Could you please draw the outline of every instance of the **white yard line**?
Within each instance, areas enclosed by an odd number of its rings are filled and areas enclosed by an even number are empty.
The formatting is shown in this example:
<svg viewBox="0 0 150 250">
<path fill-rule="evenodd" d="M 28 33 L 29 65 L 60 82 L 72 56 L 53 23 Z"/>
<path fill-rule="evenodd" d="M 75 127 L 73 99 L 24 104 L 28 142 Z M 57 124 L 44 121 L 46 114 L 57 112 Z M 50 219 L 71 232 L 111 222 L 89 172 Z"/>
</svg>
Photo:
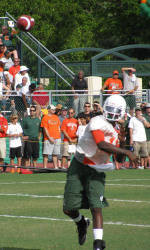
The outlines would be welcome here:
<svg viewBox="0 0 150 250">
<path fill-rule="evenodd" d="M 31 194 L 15 193 L 0 193 L 0 196 L 13 196 L 22 197 L 37 198 L 52 198 L 63 199 L 63 195 L 41 195 Z M 108 198 L 107 200 L 115 202 L 136 203 L 148 203 L 149 205 L 150 201 L 140 200 L 131 200 L 117 199 L 113 198 L 115 199 L 110 199 Z"/>
<path fill-rule="evenodd" d="M 54 183 L 63 184 L 66 182 L 64 181 L 33 181 L 29 182 L 0 182 L 0 185 L 7 185 L 22 184 L 41 184 Z"/>
<path fill-rule="evenodd" d="M 0 214 L 0 217 L 10 218 L 25 219 L 41 220 L 53 221 L 57 221 L 72 222 L 72 220 L 67 219 L 55 218 L 45 217 L 29 216 L 20 216 L 14 215 Z M 131 224 L 130 222 L 130 224 L 122 222 L 113 222 L 109 221 L 111 222 L 104 222 L 104 224 L 109 225 L 125 226 L 135 227 L 150 228 L 150 225 L 149 224 L 143 225 L 145 224 Z"/>
<path fill-rule="evenodd" d="M 16 185 L 21 184 L 41 184 L 54 183 L 61 184 L 65 184 L 65 181 L 37 181 L 33 182 L 0 182 L 0 185 L 11 185 L 18 184 Z M 150 187 L 150 185 L 138 184 L 122 184 L 110 183 L 106 183 L 107 186 L 121 186 L 136 187 Z M 110 182 L 113 180 L 106 180 Z M 122 180 L 124 180 L 123 178 Z M 142 178 L 141 180 L 143 180 Z M 148 180 L 147 178 L 146 180 Z M 121 182 L 121 179 L 120 180 Z M 136 179 L 135 180 L 136 182 Z"/>
<path fill-rule="evenodd" d="M 122 179 L 124 178 L 120 179 L 111 179 L 111 180 L 106 178 L 106 181 L 110 181 L 108 182 L 115 181 L 150 181 L 150 177 L 149 179 Z"/>
</svg>

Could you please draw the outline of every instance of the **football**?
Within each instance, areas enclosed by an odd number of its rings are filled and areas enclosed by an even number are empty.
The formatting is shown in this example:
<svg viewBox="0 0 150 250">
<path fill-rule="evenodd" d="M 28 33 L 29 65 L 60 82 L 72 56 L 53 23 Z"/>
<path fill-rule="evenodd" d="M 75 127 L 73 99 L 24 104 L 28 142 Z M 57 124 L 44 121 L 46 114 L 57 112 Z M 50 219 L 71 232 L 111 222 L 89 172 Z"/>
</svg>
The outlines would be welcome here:
<svg viewBox="0 0 150 250">
<path fill-rule="evenodd" d="M 26 32 L 30 31 L 33 27 L 35 23 L 34 18 L 30 17 L 32 16 L 25 15 L 23 15 L 19 17 L 17 21 L 17 27 L 22 31 Z"/>
</svg>

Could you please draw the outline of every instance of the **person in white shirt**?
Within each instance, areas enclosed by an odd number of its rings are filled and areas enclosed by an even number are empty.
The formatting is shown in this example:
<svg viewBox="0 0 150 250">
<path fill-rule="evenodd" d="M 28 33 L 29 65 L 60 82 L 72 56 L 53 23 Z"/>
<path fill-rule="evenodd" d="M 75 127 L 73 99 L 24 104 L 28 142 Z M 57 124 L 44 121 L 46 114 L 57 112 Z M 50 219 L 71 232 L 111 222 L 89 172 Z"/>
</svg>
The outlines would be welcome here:
<svg viewBox="0 0 150 250">
<path fill-rule="evenodd" d="M 28 88 L 30 84 L 31 84 L 28 72 L 29 69 L 25 66 L 21 66 L 20 69 L 20 71 L 15 75 L 14 84 L 14 90 L 16 90 L 16 86 L 19 84 L 22 84 L 22 78 L 25 77 L 27 78 L 27 84 Z"/>
<path fill-rule="evenodd" d="M 17 158 L 17 165 L 20 166 L 21 166 L 21 156 L 22 158 L 21 148 L 22 144 L 21 139 L 23 132 L 21 125 L 18 122 L 18 116 L 13 114 L 12 114 L 10 118 L 11 123 L 8 125 L 7 136 L 9 137 L 10 141 L 10 165 L 13 166 L 14 164 L 14 160 L 16 156 Z"/>
<path fill-rule="evenodd" d="M 77 118 L 79 119 L 81 124 L 79 126 L 77 130 L 76 134 L 78 138 L 78 142 L 79 142 L 84 133 L 87 126 L 86 115 L 82 113 L 81 113 L 79 117 Z"/>
<path fill-rule="evenodd" d="M 130 141 L 130 146 L 133 146 L 134 152 L 134 153 L 140 160 L 135 167 L 140 169 L 144 169 L 145 165 L 145 161 L 148 156 L 147 148 L 146 135 L 145 128 L 146 124 L 143 124 L 147 122 L 146 121 L 142 116 L 142 112 L 140 107 L 137 107 L 135 110 L 135 117 L 132 117 L 130 120 L 129 125 Z"/>
</svg>

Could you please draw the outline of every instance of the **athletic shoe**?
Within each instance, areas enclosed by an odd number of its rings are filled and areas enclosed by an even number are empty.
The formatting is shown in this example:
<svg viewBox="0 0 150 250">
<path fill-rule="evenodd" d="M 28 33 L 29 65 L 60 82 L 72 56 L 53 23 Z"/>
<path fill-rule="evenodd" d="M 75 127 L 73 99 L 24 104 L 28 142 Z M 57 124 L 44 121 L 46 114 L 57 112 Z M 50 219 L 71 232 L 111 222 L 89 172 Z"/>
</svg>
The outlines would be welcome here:
<svg viewBox="0 0 150 250">
<path fill-rule="evenodd" d="M 78 236 L 78 240 L 80 245 L 83 245 L 86 239 L 87 229 L 88 228 L 90 224 L 90 220 L 86 218 L 85 219 L 83 215 L 81 220 L 81 222 L 80 220 L 77 224 L 76 222 L 77 226 Z"/>
<path fill-rule="evenodd" d="M 138 166 L 138 170 L 139 169 L 143 170 L 144 168 L 144 166 Z"/>
<path fill-rule="evenodd" d="M 102 250 L 106 248 L 105 241 L 101 240 L 95 240 L 93 243 L 93 250 Z"/>
</svg>

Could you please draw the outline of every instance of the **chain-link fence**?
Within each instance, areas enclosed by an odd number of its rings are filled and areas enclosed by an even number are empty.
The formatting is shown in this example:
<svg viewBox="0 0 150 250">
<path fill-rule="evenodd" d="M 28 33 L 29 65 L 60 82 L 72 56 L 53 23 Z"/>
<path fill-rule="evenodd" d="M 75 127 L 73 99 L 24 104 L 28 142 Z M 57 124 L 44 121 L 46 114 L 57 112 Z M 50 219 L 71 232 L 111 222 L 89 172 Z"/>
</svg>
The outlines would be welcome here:
<svg viewBox="0 0 150 250">
<path fill-rule="evenodd" d="M 0 97 L 0 108 L 5 116 L 9 119 L 10 114 L 16 112 L 20 118 L 24 117 L 24 116 L 29 114 L 29 109 L 31 105 L 37 105 L 41 110 L 45 110 L 48 104 L 53 104 L 55 105 L 60 104 L 68 108 L 75 108 L 76 114 L 83 111 L 85 102 L 89 102 L 92 105 L 94 101 L 99 101 L 102 107 L 106 97 L 110 96 L 109 91 L 97 92 L 99 91 L 84 91 L 78 90 L 73 93 L 72 90 L 60 90 L 56 91 L 46 90 L 39 91 L 34 91 L 36 92 L 26 94 L 24 101 L 23 96 L 19 94 L 12 90 L 11 93 L 3 93 Z M 121 95 L 125 98 L 127 105 L 127 109 L 129 109 L 131 104 L 133 106 L 135 100 L 135 105 L 138 106 L 142 103 L 150 102 L 150 91 L 145 89 L 146 90 L 138 91 L 133 95 L 127 95 L 124 91 L 120 91 L 120 95 Z"/>
</svg>

